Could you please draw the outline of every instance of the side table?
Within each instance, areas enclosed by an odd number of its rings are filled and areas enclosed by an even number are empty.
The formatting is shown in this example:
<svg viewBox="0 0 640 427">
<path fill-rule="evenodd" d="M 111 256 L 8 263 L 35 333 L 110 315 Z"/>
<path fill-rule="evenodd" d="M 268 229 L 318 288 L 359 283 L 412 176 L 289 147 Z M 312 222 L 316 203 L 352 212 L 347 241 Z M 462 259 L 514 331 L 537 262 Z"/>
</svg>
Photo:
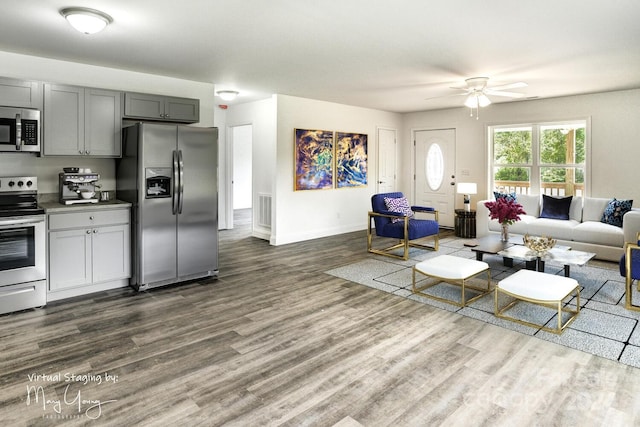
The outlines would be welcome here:
<svg viewBox="0 0 640 427">
<path fill-rule="evenodd" d="M 455 236 L 459 237 L 468 238 L 476 238 L 476 210 L 466 211 L 463 209 L 455 209 Z"/>
</svg>

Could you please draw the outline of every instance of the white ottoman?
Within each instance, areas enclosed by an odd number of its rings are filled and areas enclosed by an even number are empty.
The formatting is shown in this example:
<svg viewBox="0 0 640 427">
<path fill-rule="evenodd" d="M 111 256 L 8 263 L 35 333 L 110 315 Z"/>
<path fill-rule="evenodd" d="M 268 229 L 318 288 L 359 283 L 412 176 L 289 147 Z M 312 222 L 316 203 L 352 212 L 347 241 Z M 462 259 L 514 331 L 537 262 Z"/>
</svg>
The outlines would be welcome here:
<svg viewBox="0 0 640 427">
<path fill-rule="evenodd" d="M 412 283 L 412 293 L 449 303 L 462 307 L 485 295 L 491 291 L 490 286 L 491 282 L 489 265 L 486 262 L 446 255 L 442 255 L 434 258 L 423 261 L 417 264 L 413 268 Z M 454 285 L 461 286 L 461 300 L 460 302 L 421 292 L 424 290 L 437 284 L 443 282 Z M 467 283 L 469 279 L 485 271 L 487 272 L 487 284 L 486 289 L 474 286 Z M 416 273 L 421 274 L 433 279 L 423 286 L 416 287 Z M 465 290 L 470 289 L 481 293 L 467 300 Z"/>
<path fill-rule="evenodd" d="M 495 288 L 495 316 L 541 329 L 552 333 L 561 334 L 566 327 L 576 318 L 580 310 L 580 285 L 575 279 L 529 270 L 521 270 L 500 281 Z M 542 325 L 511 317 L 503 314 L 519 301 L 523 301 L 556 309 L 558 321 L 557 328 L 549 328 Z M 576 305 L 577 309 L 562 308 L 563 300 L 572 296 L 573 293 L 577 298 Z M 516 299 L 502 308 L 499 307 L 499 296 L 500 292 Z M 562 321 L 562 312 L 571 314 L 563 325 Z"/>
</svg>

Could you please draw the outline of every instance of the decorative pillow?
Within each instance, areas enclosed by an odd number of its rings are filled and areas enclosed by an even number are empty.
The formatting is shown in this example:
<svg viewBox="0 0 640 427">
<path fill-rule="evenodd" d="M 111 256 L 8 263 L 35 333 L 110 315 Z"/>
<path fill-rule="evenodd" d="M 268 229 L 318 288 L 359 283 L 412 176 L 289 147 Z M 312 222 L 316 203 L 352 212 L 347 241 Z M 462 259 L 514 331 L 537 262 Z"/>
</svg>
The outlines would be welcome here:
<svg viewBox="0 0 640 427">
<path fill-rule="evenodd" d="M 614 197 L 608 204 L 605 208 L 602 217 L 601 222 L 619 227 L 622 227 L 623 223 L 623 216 L 631 210 L 633 204 L 633 200 L 616 200 Z"/>
<path fill-rule="evenodd" d="M 400 213 L 406 215 L 404 216 L 412 217 L 414 214 L 410 206 L 408 201 L 405 197 L 397 198 L 389 198 L 385 197 L 384 200 L 388 210 L 395 213 Z M 396 222 L 402 220 L 399 218 L 393 218 L 391 222 Z"/>
<path fill-rule="evenodd" d="M 507 201 L 511 200 L 513 201 L 517 201 L 517 196 L 515 192 L 507 193 L 503 193 L 495 191 L 494 192 L 493 191 L 494 195 L 496 201 L 501 198 L 503 198 Z"/>
<path fill-rule="evenodd" d="M 543 198 L 542 211 L 540 214 L 540 218 L 544 218 L 564 220 L 569 220 L 569 214 L 571 203 L 573 196 L 570 196 L 562 198 L 554 197 L 543 194 Z"/>
</svg>

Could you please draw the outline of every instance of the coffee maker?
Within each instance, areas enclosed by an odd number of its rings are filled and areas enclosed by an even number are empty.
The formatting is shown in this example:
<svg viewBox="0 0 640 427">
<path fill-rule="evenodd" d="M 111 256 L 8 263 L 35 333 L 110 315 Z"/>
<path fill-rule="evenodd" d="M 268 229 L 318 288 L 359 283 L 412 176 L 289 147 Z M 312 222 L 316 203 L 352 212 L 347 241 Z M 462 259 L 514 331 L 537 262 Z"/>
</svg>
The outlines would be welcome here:
<svg viewBox="0 0 640 427">
<path fill-rule="evenodd" d="M 97 182 L 100 178 L 99 174 L 91 172 L 77 172 L 71 173 L 63 172 L 59 174 L 59 202 L 66 205 L 81 203 L 98 203 L 99 200 L 97 191 L 100 186 Z"/>
</svg>

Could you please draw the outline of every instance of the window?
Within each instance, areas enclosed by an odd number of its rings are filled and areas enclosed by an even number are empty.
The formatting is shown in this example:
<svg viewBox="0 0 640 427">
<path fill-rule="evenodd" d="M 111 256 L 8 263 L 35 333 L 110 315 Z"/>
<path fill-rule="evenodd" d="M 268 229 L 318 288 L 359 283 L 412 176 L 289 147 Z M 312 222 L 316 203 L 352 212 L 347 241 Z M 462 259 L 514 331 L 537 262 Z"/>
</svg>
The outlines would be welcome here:
<svg viewBox="0 0 640 427">
<path fill-rule="evenodd" d="M 491 182 L 492 191 L 511 192 L 526 194 L 544 194 L 556 196 L 584 196 L 585 186 L 587 146 L 586 121 L 573 121 L 511 126 L 498 126 L 490 127 L 489 132 L 492 177 Z"/>
</svg>

